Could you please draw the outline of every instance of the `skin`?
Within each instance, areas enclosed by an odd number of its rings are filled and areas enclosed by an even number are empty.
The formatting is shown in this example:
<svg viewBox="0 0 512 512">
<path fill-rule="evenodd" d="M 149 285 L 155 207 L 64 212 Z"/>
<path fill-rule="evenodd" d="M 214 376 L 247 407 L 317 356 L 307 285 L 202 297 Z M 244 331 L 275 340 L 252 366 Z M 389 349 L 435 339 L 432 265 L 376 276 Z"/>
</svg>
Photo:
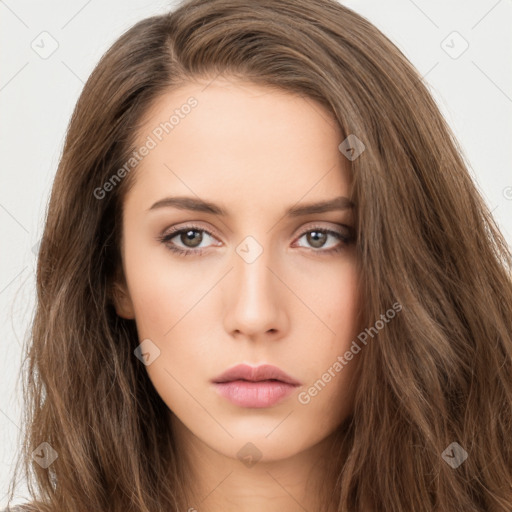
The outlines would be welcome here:
<svg viewBox="0 0 512 512">
<path fill-rule="evenodd" d="M 192 95 L 199 103 L 137 166 L 134 184 L 124 199 L 122 254 L 124 282 L 120 283 L 115 306 L 120 317 L 135 319 L 140 340 L 149 339 L 161 352 L 146 368 L 153 385 L 169 409 L 169 425 L 174 431 L 182 461 L 188 471 L 187 506 L 202 511 L 274 511 L 319 510 L 320 488 L 325 488 L 325 462 L 332 448 L 332 435 L 353 409 L 356 371 L 358 354 L 307 404 L 300 404 L 298 394 L 313 385 L 350 346 L 360 330 L 358 316 L 360 301 L 355 243 L 345 243 L 332 234 L 317 241 L 310 235 L 314 228 L 334 230 L 347 237 L 356 217 L 350 208 L 296 217 L 284 216 L 288 207 L 350 195 L 350 174 L 346 159 L 337 148 L 344 138 L 333 116 L 320 104 L 291 93 L 223 77 L 209 83 L 194 82 L 162 95 L 147 113 L 138 135 L 138 148 L 152 131 Z M 290 396 L 272 407 L 255 409 L 236 406 L 215 392 L 210 380 L 237 363 L 276 365 L 303 384 Z M 230 213 L 226 217 L 171 207 L 149 208 L 167 196 L 188 196 L 216 203 Z M 184 234 L 164 243 L 159 238 L 173 226 L 181 228 L 191 225 L 204 229 L 202 242 L 188 242 Z M 250 264 L 236 250 L 248 235 L 255 239 L 263 252 Z M 262 457 L 249 468 L 236 454 L 249 442 L 256 446 Z M 204 253 L 180 256 L 169 250 L 171 244 Z M 339 252 L 325 252 L 332 247 L 341 247 Z"/>
</svg>

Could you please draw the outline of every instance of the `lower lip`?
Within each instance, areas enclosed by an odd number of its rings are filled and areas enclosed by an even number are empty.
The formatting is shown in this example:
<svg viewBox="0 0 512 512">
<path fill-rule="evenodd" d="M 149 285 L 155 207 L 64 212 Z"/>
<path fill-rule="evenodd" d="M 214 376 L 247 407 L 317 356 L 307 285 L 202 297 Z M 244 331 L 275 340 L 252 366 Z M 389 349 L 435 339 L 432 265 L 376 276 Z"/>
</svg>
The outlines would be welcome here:
<svg viewBox="0 0 512 512">
<path fill-rule="evenodd" d="M 221 395 L 237 406 L 252 408 L 263 408 L 275 405 L 291 394 L 295 390 L 296 386 L 280 381 L 265 381 L 253 382 L 239 380 L 222 383 L 215 383 L 216 391 Z"/>
</svg>

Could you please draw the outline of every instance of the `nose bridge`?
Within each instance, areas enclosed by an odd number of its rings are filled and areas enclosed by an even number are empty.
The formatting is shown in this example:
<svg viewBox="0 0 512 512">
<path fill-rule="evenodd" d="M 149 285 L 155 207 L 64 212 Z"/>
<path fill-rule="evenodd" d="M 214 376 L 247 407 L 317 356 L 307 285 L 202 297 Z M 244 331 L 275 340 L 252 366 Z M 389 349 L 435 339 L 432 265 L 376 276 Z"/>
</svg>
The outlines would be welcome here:
<svg viewBox="0 0 512 512">
<path fill-rule="evenodd" d="M 282 330 L 283 304 L 279 299 L 279 281 L 274 275 L 274 267 L 278 267 L 278 262 L 273 257 L 273 253 L 266 243 L 261 243 L 252 236 L 248 236 L 235 248 L 232 277 L 232 285 L 230 289 L 231 298 L 228 307 L 226 328 L 231 331 L 239 331 L 248 335 L 262 334 L 270 330 Z"/>
</svg>

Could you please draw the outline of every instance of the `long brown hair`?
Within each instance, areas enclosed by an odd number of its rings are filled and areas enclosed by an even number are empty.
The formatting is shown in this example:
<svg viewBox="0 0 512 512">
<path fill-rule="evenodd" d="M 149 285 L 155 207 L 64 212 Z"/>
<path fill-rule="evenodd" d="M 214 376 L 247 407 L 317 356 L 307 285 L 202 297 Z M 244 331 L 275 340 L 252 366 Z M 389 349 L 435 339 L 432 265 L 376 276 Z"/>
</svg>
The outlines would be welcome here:
<svg viewBox="0 0 512 512">
<path fill-rule="evenodd" d="M 363 352 L 353 414 L 340 429 L 340 443 L 332 458 L 332 511 L 476 511 L 510 512 L 512 508 L 512 254 L 471 178 L 460 148 L 420 76 L 397 47 L 366 19 L 333 0 L 190 0 L 182 3 L 174 12 L 145 19 L 123 34 L 102 58 L 88 80 L 74 110 L 53 187 L 37 266 L 37 307 L 26 354 L 24 385 L 26 434 L 11 487 L 21 466 L 35 504 L 44 512 L 129 511 L 151 512 L 188 509 L 182 498 L 183 475 L 164 405 L 133 352 L 139 342 L 134 322 L 116 316 L 111 294 L 120 266 L 119 245 L 123 197 L 137 173 L 135 168 L 98 199 L 98 191 L 130 158 L 143 116 L 159 96 L 195 79 L 225 74 L 297 94 L 326 106 L 335 116 L 345 137 L 355 135 L 364 145 L 364 152 L 350 162 L 357 215 L 357 248 L 364 296 L 363 323 L 369 327 L 396 301 L 403 309 Z M 30 454 L 45 441 L 59 456 L 47 469 L 36 463 Z M 446 450 L 468 455 L 457 467 L 447 462 Z"/>
</svg>

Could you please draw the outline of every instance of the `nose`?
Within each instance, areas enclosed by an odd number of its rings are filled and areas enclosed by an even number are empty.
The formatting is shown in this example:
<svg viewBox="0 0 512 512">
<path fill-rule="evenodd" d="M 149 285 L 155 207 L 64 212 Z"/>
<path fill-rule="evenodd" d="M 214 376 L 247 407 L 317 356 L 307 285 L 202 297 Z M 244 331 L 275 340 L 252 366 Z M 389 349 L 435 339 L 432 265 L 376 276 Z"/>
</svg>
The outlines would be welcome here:
<svg viewBox="0 0 512 512">
<path fill-rule="evenodd" d="M 233 257 L 233 270 L 229 273 L 227 285 L 223 291 L 226 295 L 224 321 L 224 327 L 229 334 L 236 338 L 248 338 L 255 340 L 267 337 L 274 339 L 282 337 L 288 329 L 289 319 L 287 308 L 287 296 L 290 292 L 283 283 L 277 262 L 270 259 L 270 251 L 265 250 L 253 261 L 245 259 L 235 251 Z"/>
</svg>

